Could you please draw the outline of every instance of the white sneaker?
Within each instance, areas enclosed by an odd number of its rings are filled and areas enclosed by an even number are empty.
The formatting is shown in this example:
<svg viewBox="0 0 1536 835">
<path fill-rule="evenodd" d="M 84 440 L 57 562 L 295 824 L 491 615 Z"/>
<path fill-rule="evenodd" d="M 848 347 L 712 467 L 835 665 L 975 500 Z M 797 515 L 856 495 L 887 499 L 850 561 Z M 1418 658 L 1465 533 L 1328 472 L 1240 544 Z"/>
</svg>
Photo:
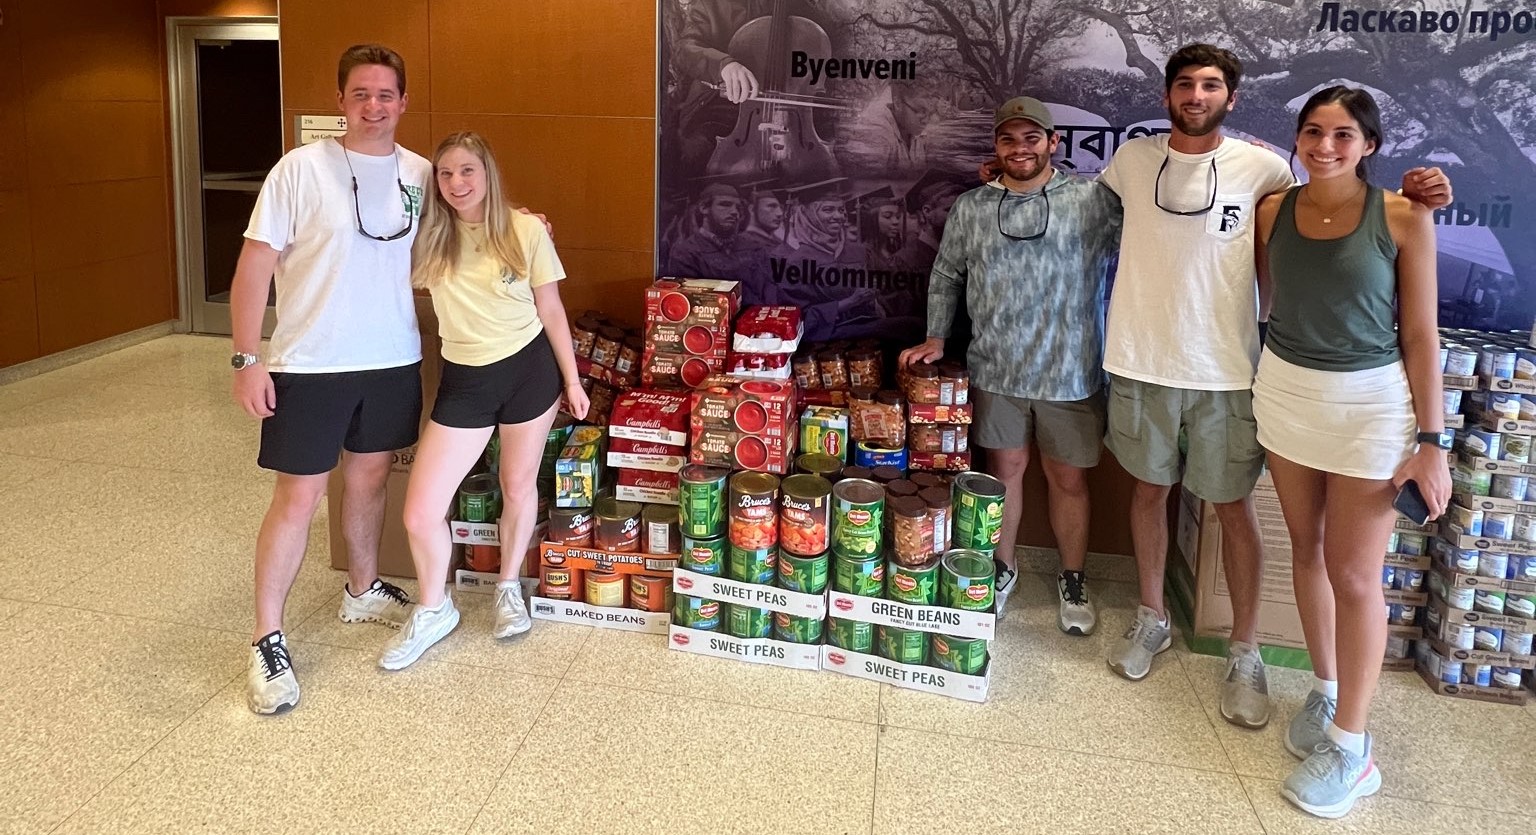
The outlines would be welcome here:
<svg viewBox="0 0 1536 835">
<path fill-rule="evenodd" d="M 300 690 L 292 665 L 285 638 L 281 631 L 273 631 L 251 646 L 248 670 L 248 705 L 253 712 L 263 715 L 270 715 L 291 709 L 297 705 L 300 697 Z"/>
<path fill-rule="evenodd" d="M 1003 616 L 1007 599 L 1016 586 L 1017 578 L 1017 569 L 1007 566 L 1001 559 L 995 559 L 994 602 L 994 612 L 996 619 L 1001 620 Z"/>
<path fill-rule="evenodd" d="M 430 610 L 418 605 L 414 606 L 403 628 L 386 643 L 378 660 L 379 666 L 387 670 L 400 670 L 415 662 L 424 652 L 453 631 L 460 622 L 460 614 L 450 597 L 445 597 L 444 601 L 436 610 Z"/>
<path fill-rule="evenodd" d="M 349 587 L 344 586 L 344 593 L 341 600 L 339 616 L 343 623 L 375 622 L 394 628 L 399 628 L 406 622 L 412 602 L 402 588 L 377 578 L 372 585 L 360 595 L 353 596 Z"/>
<path fill-rule="evenodd" d="M 530 630 L 532 623 L 522 595 L 521 582 L 515 579 L 498 583 L 495 602 L 495 621 L 492 635 L 498 639 L 524 633 Z"/>
<path fill-rule="evenodd" d="M 1091 635 L 1096 626 L 1096 608 L 1089 597 L 1083 572 L 1075 571 L 1063 571 L 1058 576 L 1058 591 L 1060 599 L 1058 624 L 1061 631 L 1069 635 L 1084 636 Z"/>
</svg>

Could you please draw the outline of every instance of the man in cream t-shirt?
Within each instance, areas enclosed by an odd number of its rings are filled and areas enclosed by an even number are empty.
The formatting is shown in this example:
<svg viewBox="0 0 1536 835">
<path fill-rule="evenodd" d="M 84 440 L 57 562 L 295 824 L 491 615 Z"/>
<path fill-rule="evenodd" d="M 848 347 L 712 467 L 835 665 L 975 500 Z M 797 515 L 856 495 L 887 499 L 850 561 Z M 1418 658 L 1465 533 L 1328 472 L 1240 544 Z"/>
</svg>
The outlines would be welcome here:
<svg viewBox="0 0 1536 835">
<path fill-rule="evenodd" d="M 406 105 L 404 61 L 388 47 L 367 45 L 348 48 L 338 64 L 338 101 L 349 125 L 343 137 L 315 142 L 286 153 L 265 180 L 249 225 L 231 293 L 235 401 L 262 423 L 259 465 L 276 473 L 273 497 L 257 538 L 255 568 L 256 621 L 248 669 L 248 701 L 252 710 L 265 715 L 296 706 L 300 692 L 282 629 L 285 601 L 303 559 L 311 522 L 339 460 L 343 479 L 342 524 L 349 555 L 348 581 L 341 597 L 340 618 L 346 622 L 374 621 L 399 626 L 410 603 L 403 590 L 378 578 L 377 557 L 385 503 L 385 487 L 394 451 L 416 442 L 421 410 L 420 343 L 410 285 L 411 249 L 426 187 L 431 187 L 431 163 L 394 143 L 395 130 Z M 275 277 L 277 324 L 264 359 L 258 355 L 264 310 Z"/>
<path fill-rule="evenodd" d="M 1287 162 L 1269 150 L 1221 135 L 1220 124 L 1235 105 L 1242 66 L 1232 52 L 1198 43 L 1175 51 L 1165 67 L 1165 98 L 1172 134 L 1134 139 L 1122 145 L 1099 180 L 1121 197 L 1124 214 L 1119 266 L 1106 321 L 1105 369 L 1111 376 L 1106 444 L 1136 480 L 1130 519 L 1142 595 L 1135 622 L 1110 651 L 1109 666 L 1125 678 L 1138 681 L 1149 674 L 1153 656 L 1170 646 L 1171 633 L 1162 596 L 1168 544 L 1167 505 L 1171 485 L 1179 482 L 1213 506 L 1221 525 L 1222 559 L 1233 610 L 1233 625 L 1221 705 L 1222 717 L 1239 726 L 1261 728 L 1271 717 L 1267 684 L 1256 635 L 1263 555 L 1250 494 L 1264 466 L 1251 407 L 1251 386 L 1260 350 L 1253 216 L 1258 201 L 1295 183 Z M 1407 173 L 1403 185 L 1431 207 L 1449 202 L 1449 184 L 1438 169 Z"/>
</svg>

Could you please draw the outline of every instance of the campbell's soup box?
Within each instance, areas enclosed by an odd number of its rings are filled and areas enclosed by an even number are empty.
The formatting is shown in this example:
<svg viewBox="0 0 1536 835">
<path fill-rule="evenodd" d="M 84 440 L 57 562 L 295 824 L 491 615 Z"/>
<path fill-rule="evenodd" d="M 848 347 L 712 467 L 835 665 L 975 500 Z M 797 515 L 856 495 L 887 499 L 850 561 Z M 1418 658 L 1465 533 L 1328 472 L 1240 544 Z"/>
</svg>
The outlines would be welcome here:
<svg viewBox="0 0 1536 835">
<path fill-rule="evenodd" d="M 727 330 L 740 307 L 740 283 L 735 281 L 691 278 L 682 279 L 670 278 L 658 279 L 645 293 L 646 325 L 654 323 L 701 325 L 712 328 L 724 325 Z"/>
<path fill-rule="evenodd" d="M 690 461 L 695 464 L 779 474 L 787 473 L 794 454 L 796 427 L 792 425 L 783 436 L 768 437 L 725 429 L 704 428 L 696 430 L 690 448 Z"/>
<path fill-rule="evenodd" d="M 796 395 L 793 384 L 755 380 L 724 386 L 717 386 L 695 390 L 692 395 L 691 426 L 695 429 L 706 428 L 729 429 L 748 434 L 783 437 L 795 420 Z"/>
<path fill-rule="evenodd" d="M 647 347 L 642 364 L 641 383 L 648 387 L 692 388 L 723 372 L 726 358 L 722 356 L 697 356 L 681 353 L 662 352 Z"/>
<path fill-rule="evenodd" d="M 643 470 L 619 469 L 615 481 L 615 497 L 622 501 L 675 505 L 679 503 L 679 476 L 675 473 L 663 473 Z"/>
<path fill-rule="evenodd" d="M 668 473 L 677 473 L 688 463 L 688 452 L 686 446 L 668 444 L 652 441 L 639 441 L 626 438 L 613 438 L 608 445 L 607 462 L 608 466 Z"/>
<path fill-rule="evenodd" d="M 620 394 L 612 409 L 609 424 L 609 434 L 611 438 L 663 443 L 678 447 L 689 442 L 689 395 L 685 393 L 644 389 L 633 389 Z"/>
</svg>

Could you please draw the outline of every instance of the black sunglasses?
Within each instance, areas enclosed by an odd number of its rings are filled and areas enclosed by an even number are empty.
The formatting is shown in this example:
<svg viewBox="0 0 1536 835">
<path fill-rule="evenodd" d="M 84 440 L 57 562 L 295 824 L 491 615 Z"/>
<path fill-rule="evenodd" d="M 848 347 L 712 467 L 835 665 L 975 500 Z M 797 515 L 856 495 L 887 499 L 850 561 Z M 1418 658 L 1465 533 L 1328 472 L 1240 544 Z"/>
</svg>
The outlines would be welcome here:
<svg viewBox="0 0 1536 835">
<path fill-rule="evenodd" d="M 410 210 L 412 198 L 399 175 L 399 159 L 397 152 L 395 158 L 397 172 L 397 185 L 403 199 L 403 205 L 407 207 L 406 215 L 407 221 L 405 228 L 389 236 L 379 236 L 368 232 L 364 226 L 361 216 L 358 194 L 359 188 L 357 179 L 350 163 L 350 152 L 343 143 L 342 146 L 351 177 L 352 194 L 358 231 L 365 237 L 382 242 L 389 242 L 401 239 L 410 234 L 413 228 L 414 215 Z"/>
<path fill-rule="evenodd" d="M 1048 193 L 1043 186 L 1037 194 L 1044 202 L 1044 211 L 1043 222 L 1038 232 L 1030 235 L 1014 235 L 1004 230 L 1002 217 L 1004 204 L 1013 193 L 1006 187 L 1002 187 L 997 209 L 997 220 L 999 233 L 1010 240 L 1019 241 L 1034 241 L 1043 238 L 1048 228 L 1050 217 L 1050 206 Z M 1035 198 L 1036 194 L 1019 194 L 1020 200 L 1027 201 Z"/>
<path fill-rule="evenodd" d="M 1154 186 L 1154 202 L 1157 208 L 1167 213 L 1179 216 L 1197 216 L 1207 214 L 1213 209 L 1219 189 L 1218 174 L 1214 154 L 1210 162 L 1210 171 L 1212 184 L 1209 201 L 1204 208 L 1192 211 L 1181 211 L 1168 208 L 1162 204 L 1160 197 L 1160 188 L 1161 178 L 1168 165 L 1170 156 L 1165 154 L 1165 158 L 1158 171 Z"/>
</svg>

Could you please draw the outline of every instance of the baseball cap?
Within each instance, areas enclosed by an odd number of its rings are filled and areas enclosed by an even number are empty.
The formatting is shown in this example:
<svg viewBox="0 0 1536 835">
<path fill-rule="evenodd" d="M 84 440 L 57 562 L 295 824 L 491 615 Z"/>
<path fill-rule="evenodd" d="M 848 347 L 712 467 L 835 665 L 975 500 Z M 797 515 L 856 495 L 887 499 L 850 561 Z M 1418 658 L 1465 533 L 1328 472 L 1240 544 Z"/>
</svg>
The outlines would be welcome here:
<svg viewBox="0 0 1536 835">
<path fill-rule="evenodd" d="M 1049 131 L 1054 131 L 1054 120 L 1045 105 L 1033 97 L 1020 96 L 1009 100 L 996 109 L 994 119 L 994 130 L 1008 121 L 1021 118 L 1032 122 Z"/>
</svg>

